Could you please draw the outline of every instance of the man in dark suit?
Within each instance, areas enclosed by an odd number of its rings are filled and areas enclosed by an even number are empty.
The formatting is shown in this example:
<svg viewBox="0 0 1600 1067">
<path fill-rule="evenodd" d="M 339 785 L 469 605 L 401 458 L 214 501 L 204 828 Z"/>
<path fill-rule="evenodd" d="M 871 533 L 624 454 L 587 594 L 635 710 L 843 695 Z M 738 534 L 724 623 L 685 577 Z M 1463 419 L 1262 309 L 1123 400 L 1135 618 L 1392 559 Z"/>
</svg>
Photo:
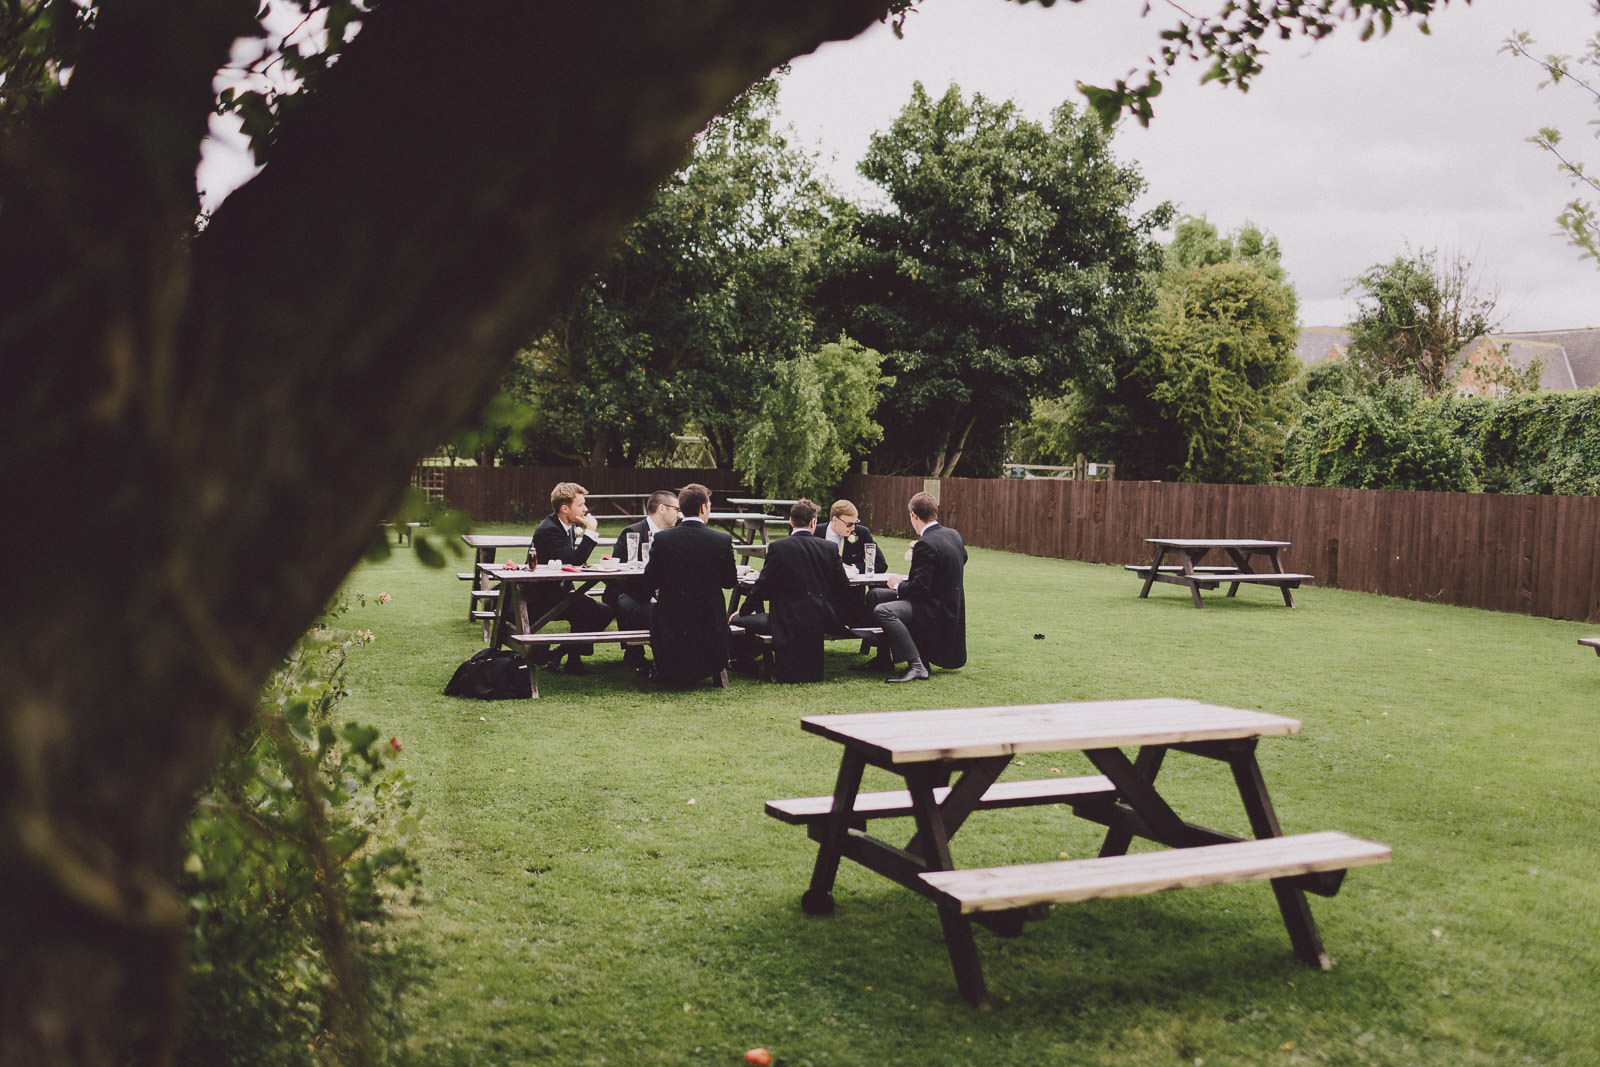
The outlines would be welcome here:
<svg viewBox="0 0 1600 1067">
<path fill-rule="evenodd" d="M 885 682 L 898 683 L 928 679 L 927 663 L 955 670 L 966 663 L 964 600 L 964 566 L 968 556 L 959 533 L 938 523 L 938 506 L 932 495 L 921 491 L 912 497 L 908 506 L 910 520 L 918 539 L 912 548 L 912 563 L 905 579 L 890 579 L 889 586 L 896 598 L 875 603 L 873 613 L 884 632 L 884 641 L 894 658 L 908 663 L 905 672 L 885 678 Z"/>
<path fill-rule="evenodd" d="M 737 577 L 730 535 L 705 525 L 710 511 L 710 491 L 702 485 L 692 483 L 679 490 L 678 499 L 683 517 L 679 526 L 657 533 L 643 577 L 643 587 L 654 599 L 650 627 L 655 662 L 652 678 L 665 684 L 686 685 L 707 677 L 723 678 L 728 659 L 729 635 L 724 590 L 733 588 Z"/>
<path fill-rule="evenodd" d="M 884 553 L 876 543 L 869 528 L 860 523 L 858 510 L 853 503 L 847 500 L 838 500 L 830 507 L 827 522 L 816 533 L 835 546 L 843 563 L 855 567 L 858 571 L 865 572 L 865 554 L 868 545 L 873 546 L 876 551 L 873 573 L 883 573 L 889 568 Z"/>
<path fill-rule="evenodd" d="M 768 602 L 770 611 L 735 615 L 730 621 L 752 632 L 772 634 L 775 657 L 775 679 L 780 682 L 823 681 L 823 648 L 825 632 L 843 627 L 839 613 L 848 610 L 852 592 L 836 550 L 814 534 L 818 509 L 809 499 L 801 499 L 790 508 L 791 535 L 770 544 L 759 577 L 750 592 L 749 602 Z"/>
<path fill-rule="evenodd" d="M 625 527 L 613 550 L 613 556 L 626 565 L 633 559 L 629 544 L 629 534 L 636 534 L 643 556 L 645 546 L 651 546 L 656 535 L 675 526 L 678 520 L 679 499 L 676 493 L 662 490 L 652 493 L 646 501 L 644 518 Z M 637 576 L 607 583 L 602 599 L 615 610 L 619 629 L 646 630 L 650 627 L 650 593 L 642 577 Z M 648 667 L 643 646 L 631 645 L 624 648 L 623 663 L 641 672 Z"/>
<path fill-rule="evenodd" d="M 554 487 L 551 494 L 553 512 L 540 523 L 533 536 L 530 555 L 545 563 L 557 560 L 570 565 L 583 565 L 599 542 L 596 537 L 597 523 L 586 507 L 586 489 L 577 483 L 563 482 Z M 530 583 L 527 594 L 529 610 L 537 618 L 558 605 L 563 609 L 558 617 L 568 619 L 574 632 L 604 630 L 614 616 L 612 608 L 575 591 L 570 582 L 541 582 Z M 593 644 L 569 646 L 565 671 L 570 674 L 587 674 L 580 657 L 593 653 Z"/>
</svg>

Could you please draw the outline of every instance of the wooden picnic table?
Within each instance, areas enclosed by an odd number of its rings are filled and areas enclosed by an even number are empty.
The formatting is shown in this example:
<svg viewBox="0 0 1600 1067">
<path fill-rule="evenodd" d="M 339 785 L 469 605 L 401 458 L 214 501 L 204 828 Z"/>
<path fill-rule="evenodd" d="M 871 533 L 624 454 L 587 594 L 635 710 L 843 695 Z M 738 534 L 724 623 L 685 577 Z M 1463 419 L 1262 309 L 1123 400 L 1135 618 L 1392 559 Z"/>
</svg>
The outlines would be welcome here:
<svg viewBox="0 0 1600 1067">
<path fill-rule="evenodd" d="M 725 502 L 736 507 L 762 509 L 774 508 L 779 510 L 773 513 L 779 517 L 787 518 L 788 509 L 798 502 L 798 499 L 759 498 L 745 497 L 727 497 Z M 826 521 L 826 514 L 821 518 Z"/>
<path fill-rule="evenodd" d="M 1287 606 L 1294 607 L 1290 589 L 1312 579 L 1312 575 L 1284 572 L 1279 553 L 1291 543 L 1286 541 L 1233 538 L 1145 538 L 1154 549 L 1151 563 L 1124 565 L 1126 569 L 1145 579 L 1138 597 L 1146 599 L 1155 581 L 1188 586 L 1195 608 L 1203 608 L 1200 589 L 1214 589 L 1225 583 L 1229 585 L 1227 597 L 1234 597 L 1241 584 L 1265 584 L 1278 586 Z M 1213 549 L 1224 553 L 1232 560 L 1231 564 L 1207 565 L 1202 562 Z M 1256 572 L 1250 563 L 1254 556 L 1265 556 L 1270 569 L 1265 572 Z M 1175 560 L 1171 565 L 1164 562 L 1169 555 Z"/>
<path fill-rule="evenodd" d="M 496 580 L 484 568 L 484 564 L 493 564 L 500 549 L 518 549 L 525 560 L 533 535 L 477 534 L 463 534 L 461 539 L 475 550 L 474 566 L 471 572 L 458 573 L 458 579 L 470 582 L 468 618 L 483 621 L 486 609 L 480 607 L 480 603 L 502 599 Z M 614 545 L 616 538 L 601 537 L 596 539 L 602 547 Z M 485 626 L 486 641 L 489 628 Z"/>
<path fill-rule="evenodd" d="M 779 519 L 760 512 L 742 511 L 710 511 L 707 520 L 709 525 L 721 527 L 735 538 L 735 551 L 741 555 L 740 563 L 748 564 L 750 556 L 756 553 L 755 546 L 760 545 L 762 553 L 769 542 L 768 523 L 780 523 L 787 528 L 788 519 Z"/>
<path fill-rule="evenodd" d="M 758 580 L 761 571 L 742 566 L 734 588 L 730 593 L 729 604 L 729 615 L 736 614 L 740 609 L 740 605 Z M 848 569 L 845 572 L 848 583 L 864 592 L 867 587 L 887 585 L 891 578 L 905 578 L 890 572 L 862 573 Z"/>
<path fill-rule="evenodd" d="M 1011 937 L 1053 904 L 1269 878 L 1294 950 L 1307 964 L 1331 967 L 1304 893 L 1333 896 L 1348 867 L 1387 862 L 1390 848 L 1335 832 L 1284 836 L 1254 754 L 1259 738 L 1298 733 L 1299 720 L 1169 697 L 1152 699 L 808 716 L 801 728 L 844 747 L 832 795 L 769 801 L 765 811 L 781 821 L 806 826 L 819 848 L 802 908 L 811 915 L 834 911 L 833 889 L 840 861 L 847 858 L 935 902 L 959 991 L 972 1004 L 987 1007 L 987 994 L 971 924 Z M 1068 804 L 1075 816 L 1107 827 L 1098 857 L 986 868 L 956 869 L 950 840 L 977 811 L 1044 804 Z M 1156 787 L 1157 775 L 1169 751 L 1222 761 L 1232 773 L 1253 838 L 1245 838 L 1185 821 Z M 1028 781 L 998 781 L 1014 757 L 1026 753 L 1082 751 L 1099 774 Z M 915 831 L 902 848 L 868 833 L 869 820 L 911 817 Z M 861 779 L 868 765 L 904 779 L 906 789 L 861 793 Z M 1135 836 L 1169 846 L 1166 851 L 1127 853 Z M 1040 853 L 1055 857 L 1059 846 L 1043 841 Z"/>
</svg>

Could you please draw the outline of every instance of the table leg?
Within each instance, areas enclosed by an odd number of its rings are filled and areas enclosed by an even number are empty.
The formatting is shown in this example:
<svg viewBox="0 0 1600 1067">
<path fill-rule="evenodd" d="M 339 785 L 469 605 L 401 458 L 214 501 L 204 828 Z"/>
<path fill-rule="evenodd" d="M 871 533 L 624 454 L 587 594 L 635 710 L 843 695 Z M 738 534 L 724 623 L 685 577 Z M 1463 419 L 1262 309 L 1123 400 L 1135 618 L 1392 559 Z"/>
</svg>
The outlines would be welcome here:
<svg viewBox="0 0 1600 1067">
<path fill-rule="evenodd" d="M 1228 762 L 1256 838 L 1282 836 L 1282 831 L 1255 756 L 1256 743 L 1253 739 L 1230 750 Z M 1332 962 L 1325 949 L 1304 891 L 1275 878 L 1272 888 L 1295 953 L 1306 964 L 1330 971 Z"/>
<path fill-rule="evenodd" d="M 1182 566 L 1182 572 L 1187 580 L 1187 584 L 1191 593 L 1194 607 L 1198 609 L 1204 608 L 1198 585 L 1195 579 L 1195 569 L 1206 554 L 1208 550 L 1203 548 L 1196 551 L 1185 549 L 1179 549 L 1178 553 Z"/>
<path fill-rule="evenodd" d="M 852 823 L 854 806 L 865 764 L 862 755 L 847 748 L 843 756 L 833 795 L 833 808 L 825 823 L 809 887 L 801 899 L 802 911 L 812 915 L 830 915 L 834 909 L 832 889 Z"/>
<path fill-rule="evenodd" d="M 1150 565 L 1150 569 L 1139 594 L 1139 598 L 1147 598 L 1153 585 L 1167 551 L 1165 546 L 1158 545 L 1155 550 L 1154 556 Z"/>
<path fill-rule="evenodd" d="M 1280 550 L 1275 547 L 1267 550 L 1266 554 L 1268 555 L 1271 568 L 1273 573 L 1284 573 L 1279 556 Z M 1294 606 L 1290 589 L 1288 585 L 1279 585 L 1286 606 L 1290 607 Z"/>
<path fill-rule="evenodd" d="M 1164 760 L 1167 749 L 1162 746 L 1146 746 L 1141 749 L 1132 765 L 1133 771 L 1144 781 L 1153 784 Z M 1099 854 L 1103 856 L 1125 855 L 1133 837 L 1131 830 L 1123 827 L 1109 827 Z"/>
<path fill-rule="evenodd" d="M 949 870 L 953 868 L 949 847 L 949 836 L 954 829 L 933 797 L 933 788 L 944 776 L 935 768 L 909 769 L 907 773 L 917 830 L 914 841 L 929 870 Z M 971 922 L 954 901 L 941 900 L 938 905 L 939 918 L 958 991 L 968 1002 L 981 1009 L 988 1009 L 989 1002 Z M 973 780 L 979 797 L 1009 761 L 1008 756 L 969 768 L 946 798 L 946 805 L 958 801 L 950 813 L 958 827 L 970 810 L 962 811 L 966 804 L 967 783 Z M 987 780 L 977 788 L 975 777 Z"/>
</svg>

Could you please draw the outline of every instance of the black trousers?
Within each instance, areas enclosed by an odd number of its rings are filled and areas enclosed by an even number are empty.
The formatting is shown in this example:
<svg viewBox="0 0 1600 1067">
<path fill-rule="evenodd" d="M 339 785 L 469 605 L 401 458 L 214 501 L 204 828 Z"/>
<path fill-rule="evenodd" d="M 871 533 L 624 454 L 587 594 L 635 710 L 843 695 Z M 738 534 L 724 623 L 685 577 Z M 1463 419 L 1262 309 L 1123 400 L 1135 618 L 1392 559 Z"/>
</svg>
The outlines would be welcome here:
<svg viewBox="0 0 1600 1067">
<path fill-rule="evenodd" d="M 583 594 L 572 592 L 567 595 L 567 607 L 562 617 L 566 619 L 574 632 L 601 631 L 609 625 L 615 616 L 612 608 Z M 567 646 L 571 655 L 576 656 L 592 655 L 594 651 L 593 644 Z"/>
</svg>

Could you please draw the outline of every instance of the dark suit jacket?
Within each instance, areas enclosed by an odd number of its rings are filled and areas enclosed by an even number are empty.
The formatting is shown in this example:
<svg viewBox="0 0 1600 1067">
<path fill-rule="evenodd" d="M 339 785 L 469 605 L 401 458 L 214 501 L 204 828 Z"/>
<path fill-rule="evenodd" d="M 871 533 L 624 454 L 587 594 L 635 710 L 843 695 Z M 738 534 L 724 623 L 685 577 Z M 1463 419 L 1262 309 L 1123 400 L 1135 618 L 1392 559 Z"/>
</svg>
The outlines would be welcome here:
<svg viewBox="0 0 1600 1067">
<path fill-rule="evenodd" d="M 856 541 L 852 544 L 847 537 L 844 542 L 841 557 L 843 563 L 856 567 L 858 571 L 864 571 L 865 548 L 869 544 L 876 544 L 870 530 L 866 526 L 858 524 L 853 531 Z M 881 573 L 888 570 L 888 563 L 882 546 L 878 546 L 874 573 Z M 819 531 L 821 531 L 825 521 L 819 517 Z M 818 534 L 826 539 L 825 531 Z"/>
<path fill-rule="evenodd" d="M 960 535 L 952 529 L 936 524 L 925 528 L 912 550 L 912 561 L 907 577 L 896 589 L 898 597 L 912 602 L 915 607 L 910 628 L 920 656 L 925 662 L 949 669 L 959 668 L 966 663 L 964 599 L 964 569 L 967 553 Z"/>
<path fill-rule="evenodd" d="M 845 624 L 840 615 L 854 595 L 834 547 L 823 539 L 797 531 L 770 544 L 764 565 L 750 595 L 752 600 L 767 600 L 774 646 L 776 680 L 782 682 L 823 681 L 823 654 L 824 634 Z"/>
<path fill-rule="evenodd" d="M 564 564 L 581 565 L 587 562 L 596 542 L 584 536 L 581 524 L 573 528 L 580 532 L 576 548 L 558 518 L 552 513 L 539 523 L 532 540 L 532 547 L 541 563 L 559 558 Z M 537 614 L 542 614 L 574 589 L 570 582 L 538 582 L 530 584 L 528 591 L 528 606 Z"/>
<path fill-rule="evenodd" d="M 724 591 L 735 586 L 736 572 L 731 536 L 697 521 L 687 521 L 656 536 L 642 582 L 656 601 L 651 620 L 651 639 L 657 680 L 674 684 L 688 683 L 714 675 L 726 667 L 729 653 L 729 636 Z"/>
</svg>

